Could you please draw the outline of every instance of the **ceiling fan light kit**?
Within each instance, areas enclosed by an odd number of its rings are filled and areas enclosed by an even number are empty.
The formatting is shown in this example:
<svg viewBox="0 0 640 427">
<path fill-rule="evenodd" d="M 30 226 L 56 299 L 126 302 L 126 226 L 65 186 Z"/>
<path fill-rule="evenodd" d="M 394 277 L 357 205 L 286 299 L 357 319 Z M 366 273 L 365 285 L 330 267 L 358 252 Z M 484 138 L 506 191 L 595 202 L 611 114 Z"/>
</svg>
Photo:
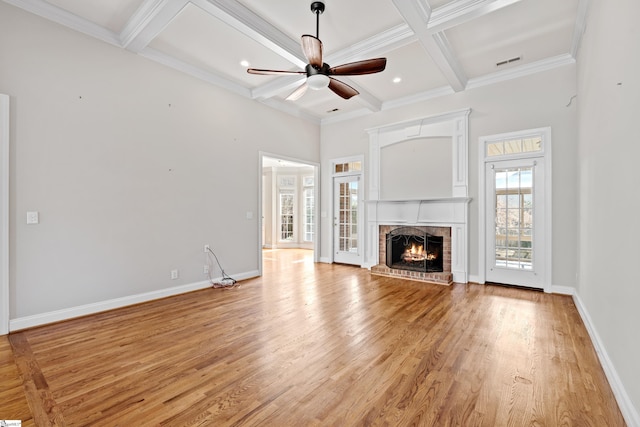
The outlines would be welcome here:
<svg viewBox="0 0 640 427">
<path fill-rule="evenodd" d="M 329 77 L 323 74 L 316 74 L 310 75 L 307 79 L 307 84 L 311 90 L 320 90 L 325 88 L 329 86 L 330 81 Z"/>
<path fill-rule="evenodd" d="M 302 50 L 308 62 L 305 71 L 297 71 L 275 70 L 248 68 L 247 72 L 251 74 L 268 75 L 306 74 L 307 80 L 285 99 L 292 101 L 298 99 L 306 92 L 307 88 L 318 90 L 327 87 L 339 96 L 345 99 L 349 99 L 359 93 L 357 90 L 331 76 L 351 76 L 377 73 L 383 71 L 386 66 L 386 58 L 377 58 L 353 62 L 332 67 L 323 62 L 323 49 L 322 42 L 319 38 L 319 15 L 325 11 L 325 4 L 321 1 L 313 1 L 311 5 L 311 10 L 316 16 L 316 36 L 306 34 L 301 37 Z"/>
</svg>

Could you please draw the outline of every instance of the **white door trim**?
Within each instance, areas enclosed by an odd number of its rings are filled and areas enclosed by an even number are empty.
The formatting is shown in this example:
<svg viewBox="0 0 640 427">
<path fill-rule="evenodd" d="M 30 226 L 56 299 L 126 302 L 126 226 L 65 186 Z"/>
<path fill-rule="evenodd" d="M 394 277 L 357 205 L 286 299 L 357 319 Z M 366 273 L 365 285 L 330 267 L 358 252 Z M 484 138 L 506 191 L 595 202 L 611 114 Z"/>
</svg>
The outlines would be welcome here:
<svg viewBox="0 0 640 427">
<path fill-rule="evenodd" d="M 266 157 L 279 159 L 307 165 L 314 167 L 314 216 L 315 220 L 314 227 L 314 240 L 313 244 L 314 256 L 314 262 L 318 262 L 320 253 L 320 217 L 319 213 L 320 203 L 320 164 L 318 163 L 263 151 L 259 151 L 258 168 L 258 222 L 257 226 L 258 238 L 258 269 L 259 275 L 262 275 L 263 268 L 262 259 L 263 235 L 262 231 L 263 213 L 262 199 L 263 197 L 263 158 Z"/>
<path fill-rule="evenodd" d="M 488 161 L 485 148 L 488 142 L 528 137 L 534 135 L 541 135 L 543 140 L 542 151 L 531 154 L 522 154 L 518 156 L 499 157 L 491 158 L 491 161 L 540 157 L 544 157 L 545 163 L 545 170 L 544 185 L 545 199 L 544 214 L 545 230 L 544 234 L 545 270 L 543 281 L 543 290 L 548 293 L 552 291 L 552 168 L 551 127 L 545 127 L 480 137 L 478 148 L 478 176 L 479 180 L 478 190 L 479 194 L 478 201 L 479 206 L 478 233 L 479 240 L 478 253 L 478 283 L 482 284 L 486 283 L 486 242 L 487 238 L 486 219 L 486 192 L 485 165 Z"/>
<path fill-rule="evenodd" d="M 10 131 L 9 133 L 10 117 L 10 99 L 8 95 L 0 94 L 0 243 L 0 335 L 6 335 L 9 331 L 9 320 L 10 316 L 9 291 L 9 145 Z"/>
<path fill-rule="evenodd" d="M 331 229 L 330 252 L 329 263 L 333 263 L 335 258 L 335 248 L 337 243 L 335 240 L 334 212 L 335 207 L 334 203 L 335 197 L 335 178 L 342 176 L 359 176 L 360 185 L 358 199 L 358 243 L 360 262 L 361 267 L 364 260 L 363 250 L 365 245 L 364 234 L 365 227 L 364 218 L 364 195 L 365 181 L 364 172 L 365 166 L 364 155 L 356 155 L 353 156 L 330 159 L 331 169 L 331 198 L 329 208 Z M 336 173 L 336 165 L 351 162 L 360 162 L 361 166 L 361 171 L 341 173 Z"/>
</svg>

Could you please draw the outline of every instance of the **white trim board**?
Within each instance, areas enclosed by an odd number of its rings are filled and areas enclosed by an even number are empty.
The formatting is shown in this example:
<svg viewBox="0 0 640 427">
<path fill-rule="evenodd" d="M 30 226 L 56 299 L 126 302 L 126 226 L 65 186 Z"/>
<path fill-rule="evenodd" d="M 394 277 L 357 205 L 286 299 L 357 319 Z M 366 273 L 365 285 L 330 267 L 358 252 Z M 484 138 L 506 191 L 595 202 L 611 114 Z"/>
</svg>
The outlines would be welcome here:
<svg viewBox="0 0 640 427">
<path fill-rule="evenodd" d="M 49 312 L 45 313 L 22 317 L 10 320 L 9 330 L 15 331 L 34 327 L 75 318 L 146 302 L 208 288 L 212 286 L 210 281 L 207 280 L 178 286 L 140 294 L 117 298 Z M 238 274 L 234 274 L 234 278 L 238 281 L 258 277 L 260 273 L 256 270 Z M 222 277 L 213 279 L 214 282 L 222 281 Z"/>
<path fill-rule="evenodd" d="M 0 246 L 0 335 L 6 335 L 9 331 L 9 320 L 10 316 L 9 291 L 9 199 L 9 145 L 10 133 L 9 129 L 10 123 L 10 97 L 4 94 L 0 94 Z"/>
</svg>

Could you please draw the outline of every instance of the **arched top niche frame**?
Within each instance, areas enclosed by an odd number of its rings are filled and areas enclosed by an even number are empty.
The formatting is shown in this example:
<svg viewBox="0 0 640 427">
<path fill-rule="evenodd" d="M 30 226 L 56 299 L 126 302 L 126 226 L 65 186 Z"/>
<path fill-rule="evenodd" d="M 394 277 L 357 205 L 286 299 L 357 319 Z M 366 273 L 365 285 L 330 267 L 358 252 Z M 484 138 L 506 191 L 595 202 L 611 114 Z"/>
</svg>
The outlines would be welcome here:
<svg viewBox="0 0 640 427">
<path fill-rule="evenodd" d="M 452 189 L 451 193 L 453 198 L 468 197 L 468 119 L 471 108 L 442 114 L 374 128 L 366 129 L 369 135 L 370 183 L 368 201 L 380 200 L 380 160 L 381 148 L 418 138 L 451 137 L 452 161 Z"/>
</svg>

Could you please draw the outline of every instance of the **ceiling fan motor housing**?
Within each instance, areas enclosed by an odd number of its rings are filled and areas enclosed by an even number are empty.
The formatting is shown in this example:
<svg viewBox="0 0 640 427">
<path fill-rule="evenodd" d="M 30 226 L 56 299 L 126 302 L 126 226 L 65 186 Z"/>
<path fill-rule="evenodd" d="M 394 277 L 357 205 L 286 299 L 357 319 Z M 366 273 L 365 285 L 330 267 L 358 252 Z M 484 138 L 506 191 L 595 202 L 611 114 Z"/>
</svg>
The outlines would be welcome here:
<svg viewBox="0 0 640 427">
<path fill-rule="evenodd" d="M 324 63 L 323 62 L 323 66 L 319 68 L 314 66 L 311 64 L 307 64 L 305 68 L 307 75 L 307 77 L 318 74 L 327 75 L 328 77 L 330 68 L 328 64 Z"/>
</svg>

